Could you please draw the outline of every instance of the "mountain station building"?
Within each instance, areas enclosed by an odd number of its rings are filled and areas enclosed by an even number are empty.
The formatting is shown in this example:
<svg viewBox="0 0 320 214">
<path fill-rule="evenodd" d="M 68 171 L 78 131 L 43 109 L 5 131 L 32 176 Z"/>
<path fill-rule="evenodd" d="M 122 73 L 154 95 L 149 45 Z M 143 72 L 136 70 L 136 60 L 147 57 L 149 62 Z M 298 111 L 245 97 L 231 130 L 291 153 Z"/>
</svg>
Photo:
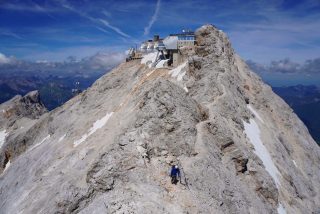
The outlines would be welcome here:
<svg viewBox="0 0 320 214">
<path fill-rule="evenodd" d="M 158 61 L 164 59 L 168 59 L 168 66 L 177 66 L 182 61 L 180 49 L 184 47 L 190 47 L 194 46 L 195 42 L 195 35 L 193 31 L 188 30 L 184 30 L 180 33 L 175 34 L 171 34 L 163 39 L 158 35 L 154 35 L 153 40 L 148 40 L 142 43 L 140 47 L 140 50 L 136 49 L 130 49 L 127 59 L 126 61 L 136 59 L 141 59 L 143 54 L 155 52 L 159 52 L 157 54 Z"/>
</svg>

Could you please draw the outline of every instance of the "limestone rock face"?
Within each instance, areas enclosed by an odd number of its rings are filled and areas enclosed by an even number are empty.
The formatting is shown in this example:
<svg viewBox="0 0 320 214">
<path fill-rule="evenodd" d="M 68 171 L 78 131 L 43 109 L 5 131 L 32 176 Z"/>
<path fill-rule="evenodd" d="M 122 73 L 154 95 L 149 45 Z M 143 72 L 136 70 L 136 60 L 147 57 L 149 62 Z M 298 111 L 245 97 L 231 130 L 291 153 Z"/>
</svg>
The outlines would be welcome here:
<svg viewBox="0 0 320 214">
<path fill-rule="evenodd" d="M 26 117 L 32 119 L 37 119 L 43 114 L 47 112 L 47 110 L 43 104 L 40 99 L 39 92 L 37 91 L 33 91 L 31 92 L 30 92 L 24 96 L 18 95 L 14 97 L 10 100 L 0 105 L 1 110 L 1 114 L 0 125 L 4 127 L 5 125 L 10 126 L 16 121 L 24 117 Z"/>
<path fill-rule="evenodd" d="M 41 101 L 38 91 L 33 91 L 23 96 L 18 95 L 10 100 L 0 105 L 0 167 L 0 171 L 4 170 L 8 162 L 22 153 L 27 148 L 26 141 L 28 137 L 26 133 L 30 130 L 33 126 L 47 110 Z M 33 131 L 37 131 L 34 128 Z"/>
<path fill-rule="evenodd" d="M 10 158 L 10 163 L 2 173 L 0 179 L 0 205 L 2 213 L 269 213 L 320 213 L 320 150 L 304 125 L 293 112 L 291 108 L 254 74 L 234 51 L 226 35 L 211 25 L 204 25 L 196 31 L 196 47 L 181 50 L 186 61 L 176 68 L 150 68 L 137 61 L 123 63 L 112 71 L 95 82 L 92 87 L 72 99 L 62 106 L 41 116 L 23 136 L 5 138 L 5 145 L 13 144 L 17 141 L 23 142 L 24 149 L 15 156 Z M 170 183 L 169 172 L 172 164 L 179 165 L 182 173 L 181 182 L 176 185 Z"/>
</svg>

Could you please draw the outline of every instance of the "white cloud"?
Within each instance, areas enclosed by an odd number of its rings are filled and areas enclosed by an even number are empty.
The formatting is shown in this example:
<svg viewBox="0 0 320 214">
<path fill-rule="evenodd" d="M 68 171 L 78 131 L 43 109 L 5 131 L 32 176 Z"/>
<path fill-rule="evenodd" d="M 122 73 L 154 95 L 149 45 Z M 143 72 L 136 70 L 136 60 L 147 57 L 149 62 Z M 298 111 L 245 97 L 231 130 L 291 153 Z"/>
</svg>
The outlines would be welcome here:
<svg viewBox="0 0 320 214">
<path fill-rule="evenodd" d="M 320 28 L 318 27 L 320 23 L 320 15 L 294 16 L 288 12 L 279 11 L 278 9 L 273 9 L 272 12 L 262 9 L 257 12 L 264 19 L 259 21 L 255 20 L 241 23 L 235 23 L 229 24 L 228 29 L 226 30 L 237 52 L 243 57 L 247 59 L 253 59 L 261 63 L 265 63 L 271 60 L 277 60 L 287 56 L 300 63 L 309 58 L 318 57 L 320 49 L 318 43 L 318 39 L 320 35 Z"/>
<path fill-rule="evenodd" d="M 56 74 L 66 75 L 74 73 L 91 73 L 102 72 L 107 71 L 113 68 L 122 62 L 123 62 L 126 56 L 123 51 L 115 52 L 117 51 L 105 51 L 95 52 L 93 55 L 84 57 L 81 60 L 76 57 L 65 57 L 63 61 L 58 62 L 54 62 L 40 59 L 36 61 L 31 61 L 19 60 L 13 57 L 9 58 L 0 53 L 0 73 L 6 72 L 7 73 L 14 73 L 24 71 L 24 72 L 35 73 L 41 72 L 44 73 L 48 73 L 52 72 Z M 10 63 L 8 67 L 6 63 Z"/>
<path fill-rule="evenodd" d="M 126 47 L 127 46 L 122 46 L 118 45 L 120 46 L 110 46 L 106 47 L 102 46 L 78 46 L 62 48 L 46 51 L 39 51 L 37 50 L 29 52 L 25 56 L 21 57 L 24 60 L 32 61 L 37 60 L 44 60 L 60 62 L 58 61 L 64 61 L 67 57 L 72 56 L 76 57 L 77 59 L 88 58 L 98 53 L 115 53 L 122 52 Z"/>
<path fill-rule="evenodd" d="M 272 61 L 270 66 L 269 70 L 271 70 L 275 72 L 288 73 L 292 73 L 297 72 L 300 66 L 298 63 L 293 62 L 289 59 L 283 59 L 285 60 Z"/>
<path fill-rule="evenodd" d="M 10 61 L 10 58 L 6 57 L 4 54 L 0 53 L 0 64 L 5 64 L 10 63 L 11 59 Z"/>
<path fill-rule="evenodd" d="M 124 52 L 100 52 L 96 54 L 88 59 L 86 60 L 90 63 L 90 67 L 94 69 L 103 68 L 109 68 L 114 67 L 114 66 L 119 64 L 124 61 L 125 57 L 126 56 Z"/>
<path fill-rule="evenodd" d="M 292 73 L 309 74 L 319 74 L 320 72 L 320 58 L 309 59 L 302 63 L 295 62 L 290 60 L 291 59 L 286 58 L 281 60 L 271 61 L 271 62 L 267 64 L 263 64 L 257 63 L 251 60 L 248 60 L 247 63 L 251 69 L 258 73 L 281 73 L 288 74 Z"/>
<path fill-rule="evenodd" d="M 156 8 L 155 11 L 148 24 L 144 29 L 144 35 L 148 35 L 150 31 L 151 28 L 156 20 L 157 20 L 160 8 L 160 6 L 161 0 L 157 0 Z"/>
</svg>

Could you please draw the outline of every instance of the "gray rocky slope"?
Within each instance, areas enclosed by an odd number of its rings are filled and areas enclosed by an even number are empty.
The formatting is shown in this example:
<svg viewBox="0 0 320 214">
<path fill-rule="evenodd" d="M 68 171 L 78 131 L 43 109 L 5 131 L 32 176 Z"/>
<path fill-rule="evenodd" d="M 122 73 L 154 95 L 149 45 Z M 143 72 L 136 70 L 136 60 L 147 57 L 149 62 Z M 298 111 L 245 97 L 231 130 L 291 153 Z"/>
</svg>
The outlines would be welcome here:
<svg viewBox="0 0 320 214">
<path fill-rule="evenodd" d="M 253 73 L 234 51 L 226 35 L 211 25 L 206 25 L 196 31 L 197 45 L 193 48 L 185 48 L 182 52 L 186 62 L 174 69 L 163 68 L 153 69 L 137 61 L 123 63 L 112 71 L 95 82 L 91 88 L 67 102 L 63 106 L 41 116 L 23 136 L 14 141 L 15 131 L 7 133 L 1 151 L 2 155 L 11 151 L 4 151 L 11 142 L 23 146 L 23 150 L 3 163 L 0 181 L 0 213 L 168 213 L 320 213 L 320 151 L 304 125 L 292 111 L 293 110 Z M 175 185 L 171 184 L 168 174 L 171 164 L 178 164 L 182 170 L 182 183 Z"/>
</svg>

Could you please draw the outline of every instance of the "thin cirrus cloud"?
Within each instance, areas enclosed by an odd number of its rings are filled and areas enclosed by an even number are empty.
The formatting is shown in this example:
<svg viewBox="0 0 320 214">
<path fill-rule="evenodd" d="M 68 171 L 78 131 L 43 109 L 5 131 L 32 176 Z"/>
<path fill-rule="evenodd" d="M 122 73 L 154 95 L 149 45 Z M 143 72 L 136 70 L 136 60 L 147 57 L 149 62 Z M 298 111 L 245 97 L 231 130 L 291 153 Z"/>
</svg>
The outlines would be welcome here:
<svg viewBox="0 0 320 214">
<path fill-rule="evenodd" d="M 107 17 L 111 17 L 113 15 L 111 13 L 105 10 L 103 10 L 102 13 L 103 14 Z"/>
<path fill-rule="evenodd" d="M 41 7 L 37 4 L 30 5 L 20 4 L 22 3 L 17 4 L 11 3 L 3 3 L 5 4 L 1 4 L 0 7 L 1 8 L 9 10 L 18 11 L 22 11 L 27 12 L 25 11 L 38 12 L 44 12 L 44 8 Z"/>
<path fill-rule="evenodd" d="M 123 32 L 123 31 L 116 27 L 110 24 L 107 20 L 101 19 L 98 20 L 102 23 L 107 27 L 111 29 L 120 35 L 127 38 L 131 38 L 132 37 L 127 34 Z"/>
<path fill-rule="evenodd" d="M 144 28 L 144 35 L 149 35 L 150 31 L 151 28 L 158 18 L 159 13 L 160 9 L 161 0 L 157 0 L 157 1 L 154 14 L 153 15 L 149 21 L 148 25 Z"/>
<path fill-rule="evenodd" d="M 28 12 L 41 13 L 45 14 L 49 17 L 55 20 L 58 20 L 50 13 L 59 11 L 59 9 L 55 7 L 43 7 L 37 3 L 31 0 L 24 2 L 20 2 L 12 3 L 4 2 L 2 5 L 0 2 L 0 9 L 4 9 L 13 11 Z"/>
<path fill-rule="evenodd" d="M 21 40 L 23 39 L 21 36 L 11 31 L 4 29 L 0 29 L 0 35 L 7 36 L 5 37 L 10 37 Z"/>
<path fill-rule="evenodd" d="M 114 26 L 107 21 L 108 20 L 102 19 L 100 17 L 100 19 L 93 17 L 85 13 L 75 9 L 75 8 L 63 1 L 62 6 L 65 8 L 70 10 L 87 19 L 96 24 L 102 23 L 104 26 L 112 30 L 118 34 L 126 38 L 131 38 L 131 36 L 125 33 L 120 29 L 118 27 Z M 101 32 L 103 28 L 102 28 L 98 26 L 94 26 L 97 28 L 98 27 L 98 28 Z M 103 32 L 105 32 L 104 30 Z"/>
<path fill-rule="evenodd" d="M 102 32 L 107 33 L 105 34 L 110 34 L 110 32 L 100 27 L 96 26 L 95 27 L 95 28 Z"/>
</svg>

